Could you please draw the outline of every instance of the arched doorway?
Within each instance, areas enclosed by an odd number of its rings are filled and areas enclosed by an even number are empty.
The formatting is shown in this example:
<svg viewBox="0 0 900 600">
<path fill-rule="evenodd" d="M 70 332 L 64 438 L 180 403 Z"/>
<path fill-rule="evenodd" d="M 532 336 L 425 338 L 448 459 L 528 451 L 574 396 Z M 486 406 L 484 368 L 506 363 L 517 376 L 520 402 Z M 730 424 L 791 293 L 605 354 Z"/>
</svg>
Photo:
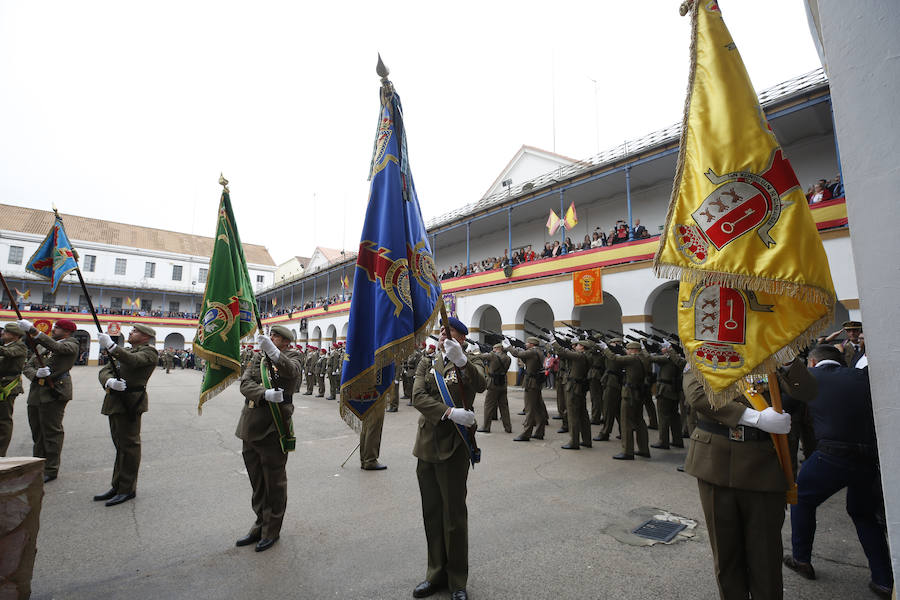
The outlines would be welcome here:
<svg viewBox="0 0 900 600">
<path fill-rule="evenodd" d="M 573 320 L 580 321 L 580 327 L 584 329 L 589 329 L 608 333 L 607 330 L 622 331 L 622 312 L 621 307 L 617 299 L 608 292 L 603 292 L 603 304 L 587 306 L 579 306 L 574 308 L 572 314 Z"/>
<path fill-rule="evenodd" d="M 520 340 L 530 335 L 543 335 L 536 326 L 551 330 L 554 330 L 554 314 L 552 308 L 545 300 L 532 298 L 528 300 L 521 305 L 517 312 L 517 316 L 516 323 L 525 327 L 517 333 L 521 333 Z"/>
<path fill-rule="evenodd" d="M 317 326 L 313 328 L 312 333 L 309 339 L 309 342 L 317 347 L 321 348 L 322 344 L 322 336 L 321 327 Z"/>
<path fill-rule="evenodd" d="M 181 333 L 173 332 L 166 336 L 164 343 L 164 348 L 169 348 L 175 350 L 184 350 L 184 337 Z"/>
<path fill-rule="evenodd" d="M 326 330 L 325 341 L 329 346 L 333 346 L 337 340 L 337 332 L 336 328 L 333 324 L 328 326 Z"/>
<path fill-rule="evenodd" d="M 646 308 L 646 314 L 650 314 L 652 318 L 653 327 L 677 334 L 678 325 L 677 306 L 678 300 L 679 286 L 678 282 L 667 282 L 654 290 L 648 297 Z"/>
<path fill-rule="evenodd" d="M 501 315 L 497 309 L 491 305 L 484 305 L 475 311 L 472 320 L 472 324 L 479 329 L 478 336 L 478 340 L 483 343 L 488 343 L 493 344 L 499 340 L 495 337 L 484 332 L 489 331 L 496 333 L 501 333 L 502 325 Z"/>
<path fill-rule="evenodd" d="M 90 346 L 90 334 L 86 331 L 78 329 L 73 334 L 73 336 L 79 343 L 79 353 L 75 365 L 85 365 L 88 363 L 88 359 Z"/>
</svg>

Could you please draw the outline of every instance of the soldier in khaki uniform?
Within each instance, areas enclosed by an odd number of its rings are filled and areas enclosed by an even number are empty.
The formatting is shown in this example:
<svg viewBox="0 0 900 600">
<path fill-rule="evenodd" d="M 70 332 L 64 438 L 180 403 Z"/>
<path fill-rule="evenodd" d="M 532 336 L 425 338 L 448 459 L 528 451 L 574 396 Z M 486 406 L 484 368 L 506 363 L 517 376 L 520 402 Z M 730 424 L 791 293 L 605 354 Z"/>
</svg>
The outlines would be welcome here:
<svg viewBox="0 0 900 600">
<path fill-rule="evenodd" d="M 433 360 L 425 358 L 418 364 L 413 391 L 413 405 L 421 413 L 413 454 L 418 459 L 416 472 L 419 485 L 428 553 L 428 561 L 425 580 L 412 591 L 415 598 L 430 596 L 443 586 L 449 588 L 452 600 L 467 600 L 468 570 L 467 479 L 470 461 L 468 449 L 455 425 L 470 427 L 475 423 L 475 412 L 460 407 L 472 404 L 475 395 L 485 389 L 484 368 L 479 359 L 464 352 L 468 330 L 458 319 L 451 317 L 449 337 L 442 327 L 441 348 Z M 440 396 L 433 370 L 444 376 L 454 407 L 449 407 Z"/>
<path fill-rule="evenodd" d="M 23 340 L 24 332 L 17 323 L 7 323 L 0 334 L 0 390 L 0 457 L 5 457 L 10 443 L 13 430 L 13 419 L 14 401 L 17 396 L 23 392 L 21 376 L 26 361 L 27 349 Z"/>
<path fill-rule="evenodd" d="M 302 362 L 306 377 L 306 391 L 303 395 L 312 395 L 313 393 L 316 380 L 315 369 L 316 362 L 318 361 L 318 350 L 313 346 L 308 346 L 306 355 Z"/>
<path fill-rule="evenodd" d="M 567 403 L 566 412 L 568 420 L 570 433 L 570 442 L 562 446 L 563 449 L 578 450 L 581 446 L 592 447 L 590 425 L 586 404 L 586 394 L 589 384 L 587 375 L 591 365 L 591 358 L 587 352 L 593 348 L 593 342 L 586 340 L 580 341 L 573 337 L 570 341 L 575 349 L 567 349 L 555 341 L 552 347 L 559 357 L 567 362 L 568 366 L 567 371 L 565 396 Z"/>
<path fill-rule="evenodd" d="M 603 388 L 603 415 L 604 419 L 603 426 L 599 434 L 592 439 L 596 441 L 609 441 L 614 424 L 618 422 L 621 432 L 621 390 L 623 378 L 622 370 L 616 363 L 615 359 L 609 359 L 602 348 L 600 348 L 600 356 L 603 362 L 603 372 L 601 380 Z M 622 352 L 622 338 L 612 338 L 607 345 L 617 353 Z"/>
<path fill-rule="evenodd" d="M 603 387 L 602 383 L 605 370 L 605 358 L 599 350 L 594 348 L 592 343 L 592 349 L 588 353 L 590 360 L 590 368 L 588 372 L 589 388 L 591 401 L 590 418 L 591 425 L 600 425 L 604 422 L 603 401 Z"/>
<path fill-rule="evenodd" d="M 526 371 L 523 382 L 525 410 L 524 431 L 516 437 L 513 441 L 529 441 L 531 437 L 538 439 L 543 439 L 546 426 L 549 422 L 547 410 L 541 394 L 541 390 L 543 386 L 543 369 L 544 355 L 540 348 L 541 340 L 535 337 L 527 337 L 525 350 L 513 347 L 505 337 L 501 342 L 503 349 L 524 362 Z"/>
<path fill-rule="evenodd" d="M 317 385 L 317 393 L 315 397 L 325 398 L 325 381 L 327 370 L 328 357 L 326 348 L 322 348 L 316 361 L 314 369 Z"/>
<path fill-rule="evenodd" d="M 371 410 L 375 411 L 363 422 L 360 434 L 360 452 L 361 470 L 379 471 L 387 469 L 386 465 L 379 462 L 380 451 L 380 447 L 382 436 L 385 412 L 384 407 L 379 408 L 377 407 Z M 386 393 L 391 395 L 391 390 Z"/>
<path fill-rule="evenodd" d="M 650 446 L 659 449 L 669 449 L 671 436 L 671 446 L 683 448 L 681 420 L 679 414 L 679 404 L 681 389 L 681 376 L 686 364 L 686 359 L 680 355 L 670 344 L 666 343 L 662 349 L 664 353 L 650 356 L 651 362 L 660 365 L 659 373 L 657 379 L 657 404 L 659 416 L 658 442 Z"/>
<path fill-rule="evenodd" d="M 634 460 L 634 455 L 650 458 L 647 426 L 642 414 L 646 395 L 650 393 L 646 383 L 646 378 L 649 367 L 649 357 L 642 353 L 642 345 L 637 342 L 629 342 L 626 346 L 626 356 L 619 356 L 609 350 L 605 343 L 599 342 L 607 359 L 611 360 L 614 366 L 625 370 L 625 379 L 622 391 L 622 403 L 620 414 L 623 452 L 612 456 L 618 460 Z M 634 452 L 635 436 L 637 440 L 638 452 Z"/>
<path fill-rule="evenodd" d="M 40 332 L 27 320 L 18 321 L 20 328 L 33 338 L 36 343 L 47 350 L 38 349 L 42 354 L 45 367 L 39 367 L 36 357 L 32 357 L 23 369 L 23 374 L 32 381 L 27 402 L 29 423 L 32 432 L 34 457 L 46 458 L 44 466 L 44 481 L 48 482 L 57 479 L 64 436 L 63 419 L 67 402 L 73 397 L 71 376 L 69 372 L 77 359 L 80 349 L 79 341 L 71 337 L 77 325 L 69 319 L 60 319 L 54 324 L 50 336 Z"/>
<path fill-rule="evenodd" d="M 512 433 L 511 421 L 509 411 L 507 391 L 507 373 L 511 363 L 511 359 L 500 343 L 494 345 L 491 352 L 478 355 L 481 362 L 485 365 L 486 391 L 484 403 L 484 417 L 480 432 L 490 433 L 492 417 L 499 411 L 503 426 L 506 433 Z"/>
<path fill-rule="evenodd" d="M 570 367 L 569 360 L 562 356 L 558 356 L 558 362 L 559 366 L 555 381 L 555 386 L 558 415 L 552 418 L 562 420 L 561 426 L 556 433 L 568 433 L 569 427 L 567 412 L 566 387 Z"/>
<path fill-rule="evenodd" d="M 724 600 L 779 600 L 783 597 L 782 574 L 782 526 L 784 522 L 787 484 L 769 433 L 788 433 L 792 420 L 788 413 L 777 413 L 770 407 L 760 412 L 753 409 L 742 394 L 720 409 L 710 407 L 701 382 L 690 372 L 683 375 L 683 386 L 688 403 L 698 414 L 698 423 L 692 434 L 684 470 L 698 479 L 700 498 L 706 521 L 720 596 Z M 780 387 L 797 400 L 808 401 L 815 397 L 815 381 L 800 360 L 792 363 Z"/>
<path fill-rule="evenodd" d="M 252 506 L 257 518 L 247 535 L 237 540 L 236 546 L 254 545 L 257 552 L 268 550 L 279 538 L 287 501 L 287 479 L 286 472 L 287 454 L 282 448 L 279 434 L 270 404 L 279 412 L 287 434 L 292 431 L 293 395 L 297 390 L 301 369 L 301 354 L 291 347 L 293 332 L 284 326 L 277 325 L 270 327 L 270 336 L 258 335 L 261 352 L 257 353 L 240 379 L 240 390 L 245 400 L 235 434 L 242 442 L 242 454 L 252 489 Z M 262 368 L 272 366 L 272 388 L 268 389 L 262 383 Z"/>
<path fill-rule="evenodd" d="M 328 356 L 327 367 L 327 375 L 329 383 L 330 394 L 327 399 L 330 400 L 335 400 L 340 386 L 340 377 L 343 359 L 343 354 L 340 342 L 338 342 L 333 347 Z"/>
<path fill-rule="evenodd" d="M 116 450 L 116 456 L 110 489 L 104 493 L 94 496 L 94 501 L 106 501 L 105 506 L 115 506 L 136 497 L 136 486 L 141 456 L 141 415 L 148 410 L 148 398 L 146 386 L 158 363 L 158 352 L 152 344 L 155 337 L 155 331 L 147 325 L 135 324 L 128 337 L 131 348 L 124 348 L 115 344 L 108 334 L 102 333 L 98 336 L 99 343 L 117 363 L 120 377 L 116 378 L 110 362 L 99 371 L 99 380 L 106 393 L 101 410 L 102 415 L 108 415 L 111 437 Z"/>
<path fill-rule="evenodd" d="M 173 351 L 169 348 L 165 348 L 163 355 L 163 363 L 168 375 L 174 364 L 174 356 Z"/>
</svg>

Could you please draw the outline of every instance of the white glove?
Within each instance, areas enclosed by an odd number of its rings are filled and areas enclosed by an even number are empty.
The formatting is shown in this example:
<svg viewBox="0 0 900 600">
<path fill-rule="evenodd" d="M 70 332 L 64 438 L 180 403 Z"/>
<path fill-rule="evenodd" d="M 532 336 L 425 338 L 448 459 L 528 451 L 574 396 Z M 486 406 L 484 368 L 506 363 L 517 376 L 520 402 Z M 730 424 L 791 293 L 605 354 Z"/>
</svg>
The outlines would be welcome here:
<svg viewBox="0 0 900 600">
<path fill-rule="evenodd" d="M 260 349 L 273 361 L 277 361 L 280 355 L 280 352 L 269 337 L 264 335 L 257 335 L 257 342 L 260 346 Z"/>
<path fill-rule="evenodd" d="M 749 425 L 770 433 L 781 434 L 785 434 L 789 433 L 791 425 L 791 416 L 787 413 L 778 413 L 772 407 L 768 407 L 762 411 L 757 411 L 751 408 L 747 408 L 742 415 L 739 423 L 745 425 Z"/>
<path fill-rule="evenodd" d="M 107 333 L 100 333 L 98 336 L 98 341 L 101 347 L 107 350 L 111 350 L 116 344 L 112 339 Z"/>
<path fill-rule="evenodd" d="M 37 369 L 36 374 L 37 378 L 44 378 L 49 377 L 51 373 L 51 369 L 48 367 L 44 366 Z"/>
<path fill-rule="evenodd" d="M 579 343 L 579 339 L 577 337 L 573 336 L 572 336 L 568 338 L 568 340 L 569 342 L 574 345 L 578 343 Z"/>
<path fill-rule="evenodd" d="M 671 349 L 671 344 L 667 339 L 661 346 L 661 350 L 665 352 L 666 352 Z"/>
<path fill-rule="evenodd" d="M 18 321 L 18 323 L 19 327 L 23 329 L 26 333 L 30 331 L 34 326 L 32 322 L 25 319 L 22 319 Z"/>
<path fill-rule="evenodd" d="M 461 345 L 454 339 L 451 338 L 444 341 L 444 353 L 451 362 L 458 367 L 464 367 L 467 362 L 466 356 L 462 349 Z"/>
<path fill-rule="evenodd" d="M 459 408 L 451 408 L 447 417 L 453 422 L 466 427 L 471 427 L 475 422 L 475 412 Z"/>
<path fill-rule="evenodd" d="M 283 390 L 278 388 L 271 389 L 266 389 L 264 395 L 266 401 L 274 403 L 282 403 L 284 399 L 283 394 Z"/>
<path fill-rule="evenodd" d="M 607 349 L 608 347 L 607 343 L 601 340 L 597 340 L 596 345 L 601 349 Z"/>
<path fill-rule="evenodd" d="M 501 341 L 501 344 L 504 350 L 508 350 L 511 346 L 511 344 L 507 338 L 503 338 Z"/>
<path fill-rule="evenodd" d="M 127 388 L 126 383 L 123 379 L 110 378 L 105 382 L 105 387 L 117 391 L 123 391 Z"/>
</svg>

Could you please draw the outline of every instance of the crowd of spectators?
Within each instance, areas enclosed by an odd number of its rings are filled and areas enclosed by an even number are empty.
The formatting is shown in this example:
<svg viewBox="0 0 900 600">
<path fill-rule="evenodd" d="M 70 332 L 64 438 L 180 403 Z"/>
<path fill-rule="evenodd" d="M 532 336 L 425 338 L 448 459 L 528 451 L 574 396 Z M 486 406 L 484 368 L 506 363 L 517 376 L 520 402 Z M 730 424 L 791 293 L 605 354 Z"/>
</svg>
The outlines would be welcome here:
<svg viewBox="0 0 900 600">
<path fill-rule="evenodd" d="M 194 312 L 149 310 L 122 308 L 113 308 L 102 306 L 94 306 L 97 314 L 147 317 L 196 319 L 200 316 Z M 90 310 L 87 306 L 57 305 L 40 304 L 34 303 L 29 304 L 19 302 L 19 310 L 46 312 L 89 314 Z M 2 305 L 9 310 L 14 309 L 8 301 Z"/>
<path fill-rule="evenodd" d="M 540 259 L 551 258 L 576 252 L 609 246 L 637 239 L 649 238 L 650 234 L 637 218 L 634 222 L 634 226 L 630 228 L 625 220 L 619 219 L 609 232 L 605 232 L 598 226 L 591 235 L 585 235 L 580 243 L 573 242 L 572 237 L 567 237 L 562 243 L 559 239 L 552 242 L 545 242 L 544 246 L 540 253 L 535 252 L 531 245 L 515 250 L 510 258 L 505 250 L 502 256 L 489 258 L 469 264 L 467 268 L 464 262 L 456 264 L 442 270 L 439 276 L 441 280 L 459 277 L 464 275 L 504 268 Z"/>
<path fill-rule="evenodd" d="M 329 297 L 321 297 L 315 300 L 310 300 L 302 304 L 297 304 L 289 306 L 275 307 L 270 310 L 262 312 L 262 317 L 266 318 L 281 315 L 288 315 L 292 318 L 294 313 L 321 307 L 328 311 L 328 307 L 334 304 L 350 301 L 352 294 L 347 292 L 346 294 L 336 294 Z"/>
<path fill-rule="evenodd" d="M 838 173 L 833 180 L 820 179 L 808 188 L 806 193 L 806 197 L 810 205 L 830 200 L 834 198 L 840 198 L 844 196 L 844 190 L 840 172 Z"/>
</svg>

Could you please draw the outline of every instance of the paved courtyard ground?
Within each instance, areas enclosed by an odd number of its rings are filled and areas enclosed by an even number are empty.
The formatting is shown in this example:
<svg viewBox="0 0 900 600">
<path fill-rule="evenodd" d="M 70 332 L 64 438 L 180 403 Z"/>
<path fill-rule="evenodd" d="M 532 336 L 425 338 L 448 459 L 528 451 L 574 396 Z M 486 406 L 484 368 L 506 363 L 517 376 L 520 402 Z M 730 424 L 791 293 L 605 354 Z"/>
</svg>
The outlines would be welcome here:
<svg viewBox="0 0 900 600">
<path fill-rule="evenodd" d="M 408 598 L 425 573 L 425 543 L 412 449 L 418 413 L 402 401 L 399 413 L 386 415 L 381 460 L 390 467 L 384 472 L 361 471 L 357 454 L 341 469 L 340 464 L 357 444 L 357 437 L 339 418 L 336 402 L 302 395 L 295 396 L 297 448 L 288 461 L 289 503 L 281 540 L 264 554 L 233 546 L 255 520 L 250 505 L 250 489 L 234 430 L 242 403 L 236 384 L 207 404 L 201 417 L 196 413 L 201 372 L 158 369 L 149 382 L 150 408 L 143 421 L 143 459 L 136 500 L 109 509 L 90 497 L 108 489 L 114 456 L 106 418 L 100 415 L 102 395 L 95 366 L 74 368 L 75 399 L 67 407 L 65 443 L 59 479 L 46 485 L 32 592 L 35 599 L 146 599 L 315 598 L 374 599 Z M 559 449 L 566 436 L 554 433 L 559 421 L 552 421 L 544 442 L 514 443 L 496 422 L 493 433 L 479 437 L 484 459 L 469 476 L 470 596 L 475 599 L 547 598 L 702 599 L 717 597 L 710 553 L 694 478 L 676 471 L 685 451 L 654 451 L 652 460 L 611 461 L 619 443 L 609 442 L 575 452 Z M 810 582 L 785 569 L 785 598 L 820 600 L 871 597 L 865 560 L 845 508 L 842 492 L 821 509 L 813 562 L 820 579 Z M 627 532 L 649 516 L 663 511 L 698 522 L 692 537 L 667 545 L 643 546 Z M 9 456 L 32 454 L 24 395 L 15 406 L 15 429 Z M 511 412 L 522 409 L 521 390 L 510 388 Z M 790 520 L 783 529 L 785 547 L 789 548 Z M 518 433 L 521 417 L 514 416 L 514 431 Z M 555 398 L 546 402 L 555 415 Z"/>
</svg>

